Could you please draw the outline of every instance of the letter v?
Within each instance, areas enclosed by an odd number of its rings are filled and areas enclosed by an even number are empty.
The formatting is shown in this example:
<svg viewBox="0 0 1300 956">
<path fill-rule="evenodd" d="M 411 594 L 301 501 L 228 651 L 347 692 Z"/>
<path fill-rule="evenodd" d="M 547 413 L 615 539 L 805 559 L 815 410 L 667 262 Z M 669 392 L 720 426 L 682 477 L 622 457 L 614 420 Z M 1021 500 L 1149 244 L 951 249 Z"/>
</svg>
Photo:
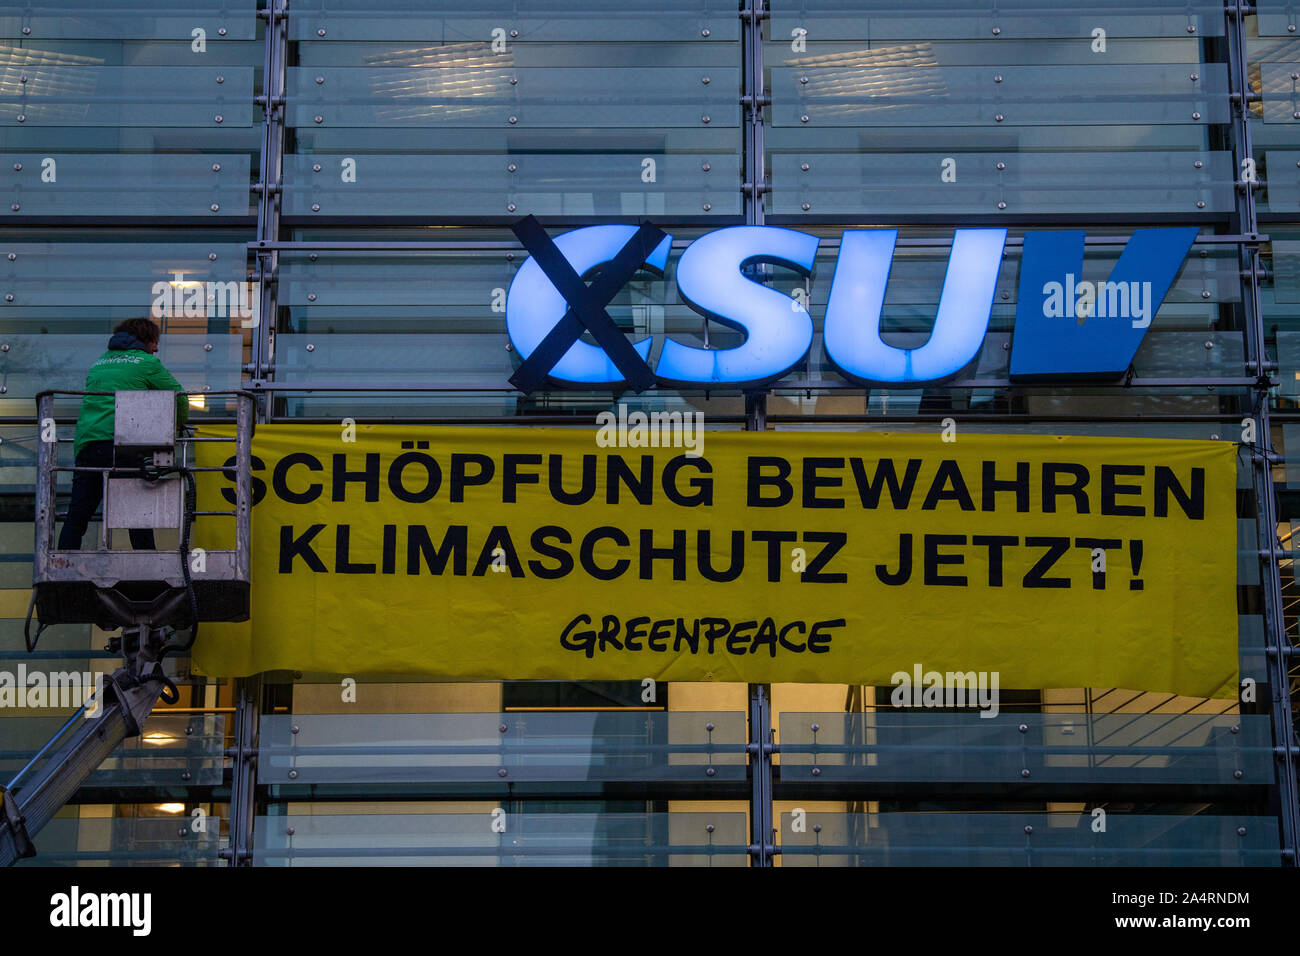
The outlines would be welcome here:
<svg viewBox="0 0 1300 956">
<path fill-rule="evenodd" d="M 1049 281 L 1059 281 L 1068 273 L 1083 275 L 1084 231 L 1026 232 L 1023 246 L 1017 309 L 1010 363 L 1010 378 L 1043 381 L 1055 378 L 1117 379 L 1129 368 L 1146 332 L 1146 327 L 1136 328 L 1127 319 L 1090 319 L 1082 324 L 1047 317 L 1042 289 Z M 1154 316 L 1182 266 L 1198 231 L 1197 227 L 1136 229 L 1108 278 L 1110 282 L 1151 282 L 1150 315 Z"/>
</svg>

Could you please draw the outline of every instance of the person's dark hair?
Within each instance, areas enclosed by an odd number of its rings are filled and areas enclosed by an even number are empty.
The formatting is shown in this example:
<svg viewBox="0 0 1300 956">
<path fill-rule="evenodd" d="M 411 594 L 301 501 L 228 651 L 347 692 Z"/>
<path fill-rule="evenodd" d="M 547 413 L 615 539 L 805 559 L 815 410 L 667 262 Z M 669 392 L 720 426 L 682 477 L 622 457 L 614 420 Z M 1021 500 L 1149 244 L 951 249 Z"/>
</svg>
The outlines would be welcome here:
<svg viewBox="0 0 1300 956">
<path fill-rule="evenodd" d="M 114 332 L 125 332 L 133 336 L 146 345 L 160 340 L 160 327 L 150 319 L 145 317 L 138 317 L 125 320 L 115 327 Z"/>
</svg>

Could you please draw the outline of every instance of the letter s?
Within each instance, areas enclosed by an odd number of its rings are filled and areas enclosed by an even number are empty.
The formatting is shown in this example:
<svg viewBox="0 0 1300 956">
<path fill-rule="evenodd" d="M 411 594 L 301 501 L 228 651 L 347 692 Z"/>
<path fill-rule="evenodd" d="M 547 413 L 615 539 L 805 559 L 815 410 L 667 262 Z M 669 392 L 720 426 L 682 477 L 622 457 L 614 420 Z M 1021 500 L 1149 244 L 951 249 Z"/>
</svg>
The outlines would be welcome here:
<svg viewBox="0 0 1300 956">
<path fill-rule="evenodd" d="M 683 253 L 676 270 L 679 292 L 690 307 L 705 316 L 747 334 L 744 343 L 732 349 L 706 349 L 683 345 L 669 338 L 665 342 L 655 375 L 664 383 L 695 384 L 756 382 L 775 379 L 801 361 L 811 344 L 814 326 L 808 312 L 791 309 L 789 296 L 747 278 L 740 270 L 753 263 L 775 263 L 810 276 L 820 239 L 795 230 L 765 226 L 734 226 L 713 231 L 694 241 Z"/>
</svg>

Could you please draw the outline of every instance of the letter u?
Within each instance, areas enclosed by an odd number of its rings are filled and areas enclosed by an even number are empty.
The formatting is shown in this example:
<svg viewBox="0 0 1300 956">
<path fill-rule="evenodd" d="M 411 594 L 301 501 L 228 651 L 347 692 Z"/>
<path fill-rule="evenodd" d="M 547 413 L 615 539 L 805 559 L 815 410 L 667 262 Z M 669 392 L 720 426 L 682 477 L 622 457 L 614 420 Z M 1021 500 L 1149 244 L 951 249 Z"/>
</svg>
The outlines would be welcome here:
<svg viewBox="0 0 1300 956">
<path fill-rule="evenodd" d="M 939 380 L 956 374 L 975 358 L 985 340 L 1007 229 L 957 229 L 955 233 L 933 329 L 925 345 L 910 350 L 885 344 L 880 335 L 883 306 L 898 230 L 876 230 L 846 230 L 843 234 L 824 322 L 824 344 L 828 357 L 844 375 L 864 383 L 913 384 Z"/>
</svg>

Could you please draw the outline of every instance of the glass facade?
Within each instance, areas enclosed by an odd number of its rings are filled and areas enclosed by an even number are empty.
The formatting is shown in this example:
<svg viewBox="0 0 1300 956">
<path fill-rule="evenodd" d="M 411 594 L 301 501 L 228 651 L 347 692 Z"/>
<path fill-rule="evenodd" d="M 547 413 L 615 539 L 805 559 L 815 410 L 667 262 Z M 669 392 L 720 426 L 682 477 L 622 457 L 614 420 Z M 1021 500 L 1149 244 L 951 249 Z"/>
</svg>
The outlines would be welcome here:
<svg viewBox="0 0 1300 956">
<path fill-rule="evenodd" d="M 1300 4 L 1284 0 L 1096 0 L 1067 6 L 1051 0 L 540 0 L 194 0 L 167 10 L 125 0 L 0 7 L 0 177 L 10 177 L 0 230 L 0 669 L 112 671 L 103 631 L 60 625 L 29 655 L 22 639 L 31 586 L 38 391 L 79 388 L 114 324 L 149 312 L 160 293 L 190 303 L 165 316 L 160 357 L 188 390 L 256 392 L 258 421 L 588 426 L 611 407 L 702 411 L 709 429 L 933 433 L 949 418 L 967 432 L 1189 438 L 1241 443 L 1237 496 L 1239 700 L 1199 699 L 1120 688 L 1003 688 L 1001 714 L 896 710 L 885 687 L 807 684 L 631 683 L 433 682 L 382 674 L 357 675 L 355 702 L 340 696 L 340 675 L 280 671 L 231 681 L 192 675 L 184 657 L 167 663 L 182 693 L 98 769 L 37 840 L 36 864 L 381 865 L 1295 865 L 1299 820 L 1294 713 L 1297 620 L 1291 525 L 1300 505 L 1300 311 Z M 524 395 L 507 381 L 520 363 L 506 336 L 504 294 L 527 255 L 509 227 L 531 213 L 551 231 L 648 218 L 675 238 L 665 275 L 638 274 L 609 304 L 610 317 L 633 338 L 725 349 L 743 335 L 690 309 L 673 281 L 679 251 L 708 230 L 740 224 L 785 225 L 823 238 L 812 277 L 770 266 L 762 280 L 806 303 L 815 331 L 806 360 L 767 387 L 655 388 L 638 395 L 549 387 Z M 1083 279 L 1104 280 L 1136 228 L 1193 225 L 1199 234 L 1123 381 L 1025 386 L 1008 377 L 1025 231 L 1087 229 Z M 893 226 L 900 234 L 881 321 L 890 343 L 912 348 L 929 337 L 956 225 L 1009 229 L 988 332 L 977 359 L 955 379 L 919 388 L 863 388 L 834 372 L 820 339 L 842 229 Z M 14 776 L 68 718 L 71 707 L 0 708 L 0 784 Z M 186 292 L 232 282 L 245 291 L 257 322 Z M 231 422 L 233 398 L 191 398 L 194 421 Z M 75 398 L 56 405 L 62 463 L 71 464 Z"/>
</svg>

